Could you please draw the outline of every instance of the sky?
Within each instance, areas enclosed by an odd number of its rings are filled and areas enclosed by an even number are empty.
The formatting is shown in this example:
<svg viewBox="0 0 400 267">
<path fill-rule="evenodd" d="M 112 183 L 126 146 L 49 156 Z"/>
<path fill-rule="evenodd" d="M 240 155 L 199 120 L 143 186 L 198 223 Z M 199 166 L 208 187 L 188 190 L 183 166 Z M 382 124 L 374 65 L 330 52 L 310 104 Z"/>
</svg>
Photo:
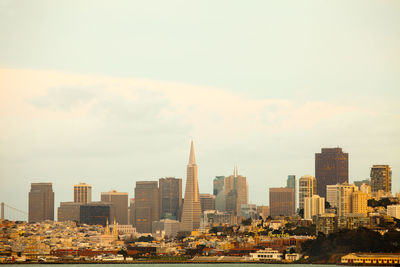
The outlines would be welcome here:
<svg viewBox="0 0 400 267">
<path fill-rule="evenodd" d="M 0 0 L 0 201 L 24 211 L 28 211 L 28 194 L 31 182 L 53 182 L 56 208 L 60 201 L 73 201 L 73 185 L 83 181 L 93 185 L 93 200 L 100 200 L 100 193 L 115 189 L 133 196 L 135 182 L 173 176 L 185 179 L 191 139 L 194 141 L 198 172 L 200 193 L 212 193 L 212 181 L 215 176 L 232 174 L 235 163 L 240 174 L 248 178 L 250 203 L 268 205 L 268 188 L 286 186 L 287 175 L 315 175 L 315 155 L 324 147 L 340 147 L 349 154 L 349 182 L 368 178 L 372 164 L 389 164 L 392 168 L 393 192 L 400 192 L 400 1 L 340 0 L 316 1 L 233 1 L 229 0 L 197 1 L 116 1 Z M 16 212 L 8 215 L 18 217 Z"/>
</svg>

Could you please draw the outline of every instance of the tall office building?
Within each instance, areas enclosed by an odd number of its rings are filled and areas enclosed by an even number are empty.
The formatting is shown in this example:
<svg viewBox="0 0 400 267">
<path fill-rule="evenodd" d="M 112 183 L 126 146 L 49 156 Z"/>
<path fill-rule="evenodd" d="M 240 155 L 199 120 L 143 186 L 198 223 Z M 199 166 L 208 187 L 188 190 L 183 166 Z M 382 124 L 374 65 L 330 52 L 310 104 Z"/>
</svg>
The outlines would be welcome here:
<svg viewBox="0 0 400 267">
<path fill-rule="evenodd" d="M 337 192 L 340 185 L 338 184 L 334 185 L 327 185 L 326 198 L 326 200 L 332 208 L 338 206 Z"/>
<path fill-rule="evenodd" d="M 225 210 L 235 216 L 239 215 L 240 209 L 242 204 L 248 204 L 248 185 L 246 177 L 239 175 L 238 174 L 237 166 L 236 168 L 235 166 L 233 175 L 224 178 L 225 200 Z"/>
<path fill-rule="evenodd" d="M 287 183 L 287 187 L 290 188 L 296 188 L 296 175 L 288 175 Z"/>
<path fill-rule="evenodd" d="M 341 184 L 348 181 L 348 153 L 343 153 L 342 148 L 336 147 L 338 148 L 322 148 L 320 153 L 315 153 L 315 176 L 317 180 L 317 194 L 322 197 L 326 197 L 326 186 L 329 185 Z"/>
<path fill-rule="evenodd" d="M 352 208 L 352 198 L 353 192 L 354 192 L 358 191 L 358 187 L 353 184 L 343 183 L 344 184 L 337 185 L 336 197 L 337 207 L 337 215 L 340 216 L 345 216 L 353 211 Z"/>
<path fill-rule="evenodd" d="M 95 225 L 99 225 L 106 226 L 107 222 L 112 222 L 115 217 L 115 207 L 113 203 L 100 201 L 98 202 L 92 202 L 84 204 L 80 204 L 80 223 L 82 224 Z"/>
<path fill-rule="evenodd" d="M 257 206 L 257 213 L 258 213 L 260 217 L 261 215 L 263 219 L 266 219 L 269 215 L 270 217 L 270 210 L 269 206 Z"/>
<path fill-rule="evenodd" d="M 179 220 L 180 214 L 179 215 L 180 208 L 182 204 L 182 179 L 171 177 L 166 178 L 159 178 L 159 188 L 160 210 L 160 219 L 164 219 L 168 218 L 169 219 Z"/>
<path fill-rule="evenodd" d="M 215 196 L 210 194 L 200 194 L 200 200 L 202 212 L 204 212 L 206 210 L 215 210 Z"/>
<path fill-rule="evenodd" d="M 310 197 L 305 197 L 304 202 L 304 219 L 308 220 L 312 220 L 313 216 L 322 215 L 325 213 L 325 199 L 320 197 L 317 195 L 313 195 Z"/>
<path fill-rule="evenodd" d="M 215 197 L 215 202 L 216 210 L 221 211 L 225 211 L 225 193 L 224 184 L 225 176 L 216 176 L 214 180 L 213 181 L 213 194 L 216 198 Z"/>
<path fill-rule="evenodd" d="M 81 203 L 71 202 L 60 202 L 60 206 L 57 211 L 57 220 L 61 222 L 64 221 L 69 221 L 80 222 L 80 207 Z"/>
<path fill-rule="evenodd" d="M 31 189 L 29 193 L 29 223 L 39 222 L 46 220 L 54 220 L 54 193 L 52 187 L 52 183 L 31 183 Z"/>
<path fill-rule="evenodd" d="M 187 167 L 187 176 L 185 193 L 183 206 L 181 218 L 181 231 L 192 231 L 199 228 L 200 224 L 201 212 L 201 208 L 199 192 L 198 183 L 197 171 L 197 167 L 195 159 L 195 154 L 194 149 L 193 142 L 192 140 L 191 145 L 189 160 Z"/>
<path fill-rule="evenodd" d="M 92 186 L 89 184 L 83 183 L 78 184 L 74 185 L 74 202 L 77 203 L 89 203 L 91 202 L 92 190 Z"/>
<path fill-rule="evenodd" d="M 271 217 L 283 215 L 284 216 L 291 216 L 295 214 L 294 188 L 285 188 L 281 187 L 283 188 L 270 188 L 269 191 L 270 215 Z"/>
<path fill-rule="evenodd" d="M 142 233 L 152 233 L 152 221 L 159 221 L 159 196 L 158 181 L 137 181 L 135 189 L 135 225 L 137 232 Z"/>
<path fill-rule="evenodd" d="M 295 205 L 295 209 L 296 207 L 296 202 L 297 204 L 296 199 L 296 175 L 288 175 L 287 184 L 287 188 L 294 188 L 294 193 Z"/>
<path fill-rule="evenodd" d="M 316 194 L 317 188 L 317 183 L 316 178 L 310 175 L 303 175 L 299 180 L 299 209 L 303 209 L 304 212 L 304 201 L 305 197 L 311 197 Z"/>
<path fill-rule="evenodd" d="M 368 197 L 367 193 L 359 191 L 354 191 L 356 192 L 353 192 L 351 197 L 352 199 L 352 208 L 351 206 L 352 213 L 361 214 L 367 214 L 368 203 Z"/>
<path fill-rule="evenodd" d="M 130 199 L 129 208 L 129 224 L 135 227 L 135 199 L 133 198 Z"/>
<path fill-rule="evenodd" d="M 118 224 L 127 225 L 128 223 L 128 193 L 126 192 L 119 192 L 115 190 L 108 192 L 102 192 L 101 195 L 101 201 L 103 202 L 107 202 L 112 203 L 114 204 L 115 212 L 115 219 Z M 110 218 L 113 220 L 114 222 L 114 218 Z"/>
<path fill-rule="evenodd" d="M 388 165 L 373 165 L 371 168 L 370 177 L 371 175 L 371 186 L 372 192 L 379 192 L 377 191 L 382 190 L 386 193 L 391 193 L 392 189 L 392 174 L 391 167 Z"/>
</svg>

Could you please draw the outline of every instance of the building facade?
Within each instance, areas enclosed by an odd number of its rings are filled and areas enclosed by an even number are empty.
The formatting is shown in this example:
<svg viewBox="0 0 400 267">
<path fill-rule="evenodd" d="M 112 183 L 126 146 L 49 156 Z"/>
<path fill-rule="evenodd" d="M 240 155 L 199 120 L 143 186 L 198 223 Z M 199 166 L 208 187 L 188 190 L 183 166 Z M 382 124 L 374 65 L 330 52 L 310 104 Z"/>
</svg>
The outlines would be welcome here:
<svg viewBox="0 0 400 267">
<path fill-rule="evenodd" d="M 192 231 L 200 228 L 201 209 L 200 198 L 198 184 L 197 169 L 197 165 L 195 159 L 195 155 L 193 142 L 192 140 L 191 145 L 189 160 L 187 167 L 187 176 L 185 193 L 183 206 L 181 220 L 181 231 Z"/>
<path fill-rule="evenodd" d="M 269 190 L 270 216 L 272 217 L 284 215 L 282 216 L 291 216 L 295 214 L 294 188 L 270 188 Z"/>
<path fill-rule="evenodd" d="M 287 188 L 294 188 L 294 192 L 295 196 L 294 195 L 295 203 L 295 210 L 296 208 L 297 203 L 296 200 L 297 187 L 296 185 L 297 181 L 296 180 L 296 175 L 288 175 L 287 182 Z"/>
<path fill-rule="evenodd" d="M 213 194 L 216 198 L 215 197 L 216 206 L 216 210 L 221 211 L 225 211 L 225 191 L 224 184 L 225 176 L 216 176 L 213 181 Z"/>
<path fill-rule="evenodd" d="M 400 205 L 388 205 L 387 208 L 387 215 L 393 217 L 397 219 L 400 219 Z"/>
<path fill-rule="evenodd" d="M 230 213 L 234 216 L 237 216 L 239 214 L 241 205 L 244 204 L 248 204 L 248 185 L 246 177 L 238 175 L 237 166 L 234 170 L 234 174 L 230 176 L 225 177 L 224 181 L 225 197 L 225 211 Z"/>
<path fill-rule="evenodd" d="M 71 202 L 60 202 L 60 207 L 58 208 L 57 215 L 57 220 L 61 222 L 64 221 L 69 221 L 80 222 L 80 207 L 81 203 Z"/>
<path fill-rule="evenodd" d="M 127 225 L 128 223 L 128 193 L 126 192 L 119 192 L 115 190 L 108 192 L 102 192 L 101 195 L 101 201 L 113 203 L 115 208 L 115 219 L 118 224 Z M 112 218 L 112 221 L 114 221 L 114 218 Z"/>
<path fill-rule="evenodd" d="M 318 196 L 318 195 L 314 195 L 310 197 L 305 197 L 304 202 L 304 219 L 308 220 L 312 220 L 314 216 L 321 215 L 325 214 L 325 198 L 321 197 Z"/>
<path fill-rule="evenodd" d="M 152 221 L 159 221 L 159 196 L 158 181 L 137 181 L 135 189 L 135 225 L 137 232 L 142 233 L 152 233 Z"/>
<path fill-rule="evenodd" d="M 31 183 L 31 189 L 29 193 L 29 206 L 28 219 L 29 223 L 39 222 L 46 220 L 54 220 L 54 193 L 52 187 L 52 183 Z"/>
<path fill-rule="evenodd" d="M 382 190 L 386 193 L 391 193 L 392 189 L 392 174 L 391 167 L 388 165 L 373 165 L 371 168 L 370 177 L 371 175 L 371 189 L 373 193 Z"/>
<path fill-rule="evenodd" d="M 90 203 L 92 198 L 92 186 L 89 184 L 83 183 L 78 184 L 74 185 L 74 202 L 77 203 Z"/>
<path fill-rule="evenodd" d="M 179 212 L 182 204 L 182 179 L 178 178 L 170 177 L 165 178 L 160 178 L 159 181 L 160 216 L 160 218 L 167 218 L 175 220 L 179 220 L 180 216 Z"/>
<path fill-rule="evenodd" d="M 352 208 L 352 213 L 357 214 L 367 214 L 368 210 L 368 194 L 364 192 L 358 191 L 354 191 L 352 194 L 352 205 L 351 210 Z"/>
<path fill-rule="evenodd" d="M 200 200 L 202 212 L 204 212 L 206 210 L 215 210 L 215 196 L 210 194 L 200 194 Z"/>
<path fill-rule="evenodd" d="M 337 215 L 341 217 L 341 216 L 345 216 L 348 214 L 352 213 L 353 209 L 352 208 L 352 197 L 354 192 L 358 191 L 358 187 L 353 184 L 344 183 L 339 185 L 338 184 L 336 196 L 337 198 Z"/>
<path fill-rule="evenodd" d="M 259 215 L 260 216 L 265 220 L 266 218 L 270 216 L 270 210 L 269 206 L 257 206 L 257 212 Z"/>
<path fill-rule="evenodd" d="M 326 197 L 326 186 L 329 185 L 341 184 L 348 181 L 348 153 L 344 153 L 341 148 L 337 147 L 338 148 L 322 148 L 320 153 L 315 153 L 315 176 L 317 180 L 317 194 L 322 197 Z"/>
<path fill-rule="evenodd" d="M 310 175 L 304 175 L 306 176 L 302 176 L 299 180 L 299 209 L 303 209 L 304 212 L 304 199 L 307 197 L 311 197 L 316 194 L 317 188 L 317 183 L 316 178 Z"/>
<path fill-rule="evenodd" d="M 159 221 L 154 221 L 152 224 L 152 234 L 155 235 L 162 235 L 163 232 L 165 236 L 170 237 L 175 237 L 179 231 L 180 229 L 180 222 L 176 220 L 167 219 L 163 219 Z"/>
<path fill-rule="evenodd" d="M 115 218 L 115 209 L 113 204 L 112 203 L 102 202 L 90 202 L 92 203 L 82 204 L 80 206 L 80 221 L 78 221 L 82 224 L 95 225 L 99 225 L 106 226 L 108 222 L 112 221 L 113 218 Z"/>
</svg>

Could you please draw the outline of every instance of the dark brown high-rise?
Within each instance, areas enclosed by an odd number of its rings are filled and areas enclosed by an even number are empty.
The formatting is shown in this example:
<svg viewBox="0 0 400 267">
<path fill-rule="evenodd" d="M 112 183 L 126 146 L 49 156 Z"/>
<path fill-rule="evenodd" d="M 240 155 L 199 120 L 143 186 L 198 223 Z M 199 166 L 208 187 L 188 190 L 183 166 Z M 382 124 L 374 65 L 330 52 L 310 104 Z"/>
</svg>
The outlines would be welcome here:
<svg viewBox="0 0 400 267">
<path fill-rule="evenodd" d="M 270 215 L 271 217 L 282 216 L 291 216 L 296 213 L 295 212 L 295 188 L 285 188 L 281 187 L 283 188 L 269 188 Z"/>
<path fill-rule="evenodd" d="M 52 183 L 31 183 L 31 190 L 29 193 L 29 223 L 39 222 L 46 220 L 54 220 L 54 193 L 52 187 Z"/>
<path fill-rule="evenodd" d="M 136 181 L 135 196 L 135 225 L 138 233 L 152 233 L 152 221 L 159 221 L 159 196 L 158 181 Z"/>
<path fill-rule="evenodd" d="M 160 218 L 166 218 L 178 220 L 180 216 L 179 211 L 182 204 L 182 179 L 171 177 L 166 178 L 160 178 L 159 181 L 160 206 Z"/>
<path fill-rule="evenodd" d="M 317 180 L 317 192 L 319 196 L 326 198 L 326 186 L 329 185 L 341 184 L 348 181 L 348 153 L 343 153 L 342 148 L 336 147 L 338 148 L 322 148 L 320 153 L 315 153 L 315 176 Z"/>
</svg>

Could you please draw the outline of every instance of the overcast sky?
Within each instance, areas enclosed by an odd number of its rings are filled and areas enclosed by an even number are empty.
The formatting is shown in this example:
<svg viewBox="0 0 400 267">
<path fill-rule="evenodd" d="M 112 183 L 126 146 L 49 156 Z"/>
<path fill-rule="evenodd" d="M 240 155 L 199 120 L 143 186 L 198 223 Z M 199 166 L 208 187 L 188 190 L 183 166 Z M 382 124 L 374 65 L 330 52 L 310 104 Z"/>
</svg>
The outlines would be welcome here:
<svg viewBox="0 0 400 267">
<path fill-rule="evenodd" d="M 268 187 L 286 186 L 287 174 L 314 175 L 314 155 L 323 147 L 342 147 L 349 155 L 349 181 L 368 178 L 372 164 L 390 164 L 393 170 L 393 192 L 400 192 L 400 1 L 318 1 L 234 1 L 230 0 L 194 1 L 41 1 L 0 0 L 0 200 L 22 210 L 28 211 L 28 194 L 31 182 L 53 182 L 57 208 L 60 201 L 72 201 L 74 183 L 85 182 L 93 185 L 93 200 L 99 200 L 100 193 L 114 189 L 133 195 L 135 182 L 169 176 L 185 178 L 191 140 L 194 141 L 201 193 L 212 193 L 212 180 L 217 175 L 230 175 L 236 163 L 240 174 L 248 177 L 250 201 L 257 204 L 268 204 Z"/>
</svg>

